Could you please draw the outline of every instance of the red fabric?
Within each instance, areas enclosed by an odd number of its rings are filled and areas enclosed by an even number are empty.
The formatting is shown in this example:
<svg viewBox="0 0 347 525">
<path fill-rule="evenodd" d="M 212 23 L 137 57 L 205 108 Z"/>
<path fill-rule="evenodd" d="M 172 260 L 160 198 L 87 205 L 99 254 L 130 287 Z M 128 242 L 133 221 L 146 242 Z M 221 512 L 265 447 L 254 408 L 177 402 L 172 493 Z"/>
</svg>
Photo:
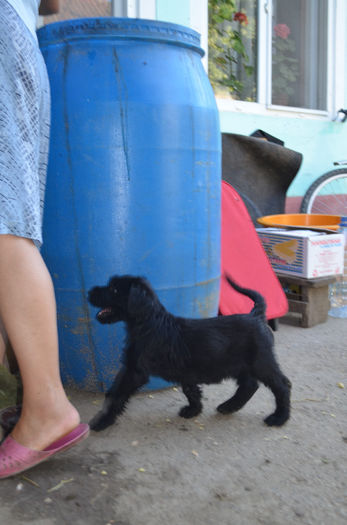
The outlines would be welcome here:
<svg viewBox="0 0 347 525">
<path fill-rule="evenodd" d="M 252 222 L 247 209 L 241 198 L 234 188 L 226 182 L 222 180 L 222 207 L 221 212 L 222 218 L 221 241 L 221 268 L 222 272 L 219 309 L 222 316 L 237 313 L 248 313 L 254 304 L 251 300 L 232 289 L 224 277 L 225 272 L 242 287 L 254 289 L 262 294 L 266 301 L 267 306 L 266 315 L 268 320 L 280 317 L 286 314 L 288 310 L 288 304 L 287 299 L 279 281 L 273 270 Z"/>
</svg>

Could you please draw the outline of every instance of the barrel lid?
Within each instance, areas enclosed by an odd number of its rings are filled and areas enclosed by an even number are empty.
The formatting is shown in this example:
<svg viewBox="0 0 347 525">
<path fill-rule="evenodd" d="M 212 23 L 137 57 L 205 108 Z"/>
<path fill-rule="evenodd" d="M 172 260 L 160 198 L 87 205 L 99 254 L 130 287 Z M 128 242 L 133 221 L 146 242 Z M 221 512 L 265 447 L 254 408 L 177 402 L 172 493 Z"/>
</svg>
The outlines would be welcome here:
<svg viewBox="0 0 347 525">
<path fill-rule="evenodd" d="M 98 38 L 139 40 L 160 41 L 164 43 L 169 43 L 192 48 L 202 56 L 204 55 L 204 51 L 200 48 L 200 37 L 199 33 L 185 26 L 180 25 L 167 22 L 143 19 L 127 18 L 100 17 L 96 18 L 86 18 L 63 21 L 49 24 L 40 28 L 37 32 L 39 43 L 41 48 L 53 43 L 66 42 L 88 38 Z"/>
</svg>

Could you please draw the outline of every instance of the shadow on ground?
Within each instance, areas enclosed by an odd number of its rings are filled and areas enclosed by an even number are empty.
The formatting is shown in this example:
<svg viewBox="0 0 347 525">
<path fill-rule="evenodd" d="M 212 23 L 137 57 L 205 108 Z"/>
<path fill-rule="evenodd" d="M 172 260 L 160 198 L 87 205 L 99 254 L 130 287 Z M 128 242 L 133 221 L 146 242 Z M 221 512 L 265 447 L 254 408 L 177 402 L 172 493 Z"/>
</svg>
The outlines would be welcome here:
<svg viewBox="0 0 347 525">
<path fill-rule="evenodd" d="M 1 481 L 0 508 L 0 523 L 47 525 L 161 525 L 168 523 L 179 525 L 282 525 L 287 524 L 314 525 L 318 523 L 340 525 L 347 523 L 347 426 L 347 358 L 347 322 L 343 320 L 329 318 L 328 322 L 309 329 L 300 328 L 294 320 L 285 320 L 275 334 L 277 354 L 283 371 L 293 381 L 292 418 L 283 428 L 268 428 L 262 421 L 273 409 L 273 397 L 265 387 L 261 387 L 244 409 L 233 415 L 223 416 L 215 412 L 216 405 L 230 396 L 235 387 L 232 381 L 204 388 L 204 412 L 195 420 L 183 420 L 176 415 L 185 400 L 178 388 L 142 393 L 133 398 L 126 412 L 116 425 L 98 434 L 94 433 L 81 445 L 29 471 L 25 475 Z M 69 395 L 80 411 L 83 420 L 88 421 L 102 403 L 102 395 L 70 391 Z"/>
</svg>

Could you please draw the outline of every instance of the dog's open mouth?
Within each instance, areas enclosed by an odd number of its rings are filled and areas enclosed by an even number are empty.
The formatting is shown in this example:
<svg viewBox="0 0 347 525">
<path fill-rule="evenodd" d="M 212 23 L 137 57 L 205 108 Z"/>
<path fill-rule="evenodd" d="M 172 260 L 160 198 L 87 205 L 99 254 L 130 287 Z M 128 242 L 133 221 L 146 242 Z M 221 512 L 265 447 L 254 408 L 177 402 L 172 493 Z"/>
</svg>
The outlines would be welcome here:
<svg viewBox="0 0 347 525">
<path fill-rule="evenodd" d="M 101 321 L 108 319 L 113 313 L 113 311 L 111 307 L 106 307 L 98 312 L 96 317 L 97 317 L 98 320 Z"/>
</svg>

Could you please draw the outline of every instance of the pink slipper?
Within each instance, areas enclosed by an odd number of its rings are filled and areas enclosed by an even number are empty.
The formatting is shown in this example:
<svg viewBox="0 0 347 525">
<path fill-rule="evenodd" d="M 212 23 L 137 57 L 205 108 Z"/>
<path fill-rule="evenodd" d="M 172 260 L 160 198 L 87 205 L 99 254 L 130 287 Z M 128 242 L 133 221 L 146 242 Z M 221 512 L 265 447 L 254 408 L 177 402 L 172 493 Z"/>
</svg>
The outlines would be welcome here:
<svg viewBox="0 0 347 525">
<path fill-rule="evenodd" d="M 79 424 L 76 428 L 41 451 L 33 450 L 19 444 L 10 436 L 5 439 L 0 447 L 0 479 L 6 478 L 24 471 L 46 460 L 57 453 L 64 451 L 75 445 L 89 436 L 89 425 L 85 424 Z"/>
</svg>

